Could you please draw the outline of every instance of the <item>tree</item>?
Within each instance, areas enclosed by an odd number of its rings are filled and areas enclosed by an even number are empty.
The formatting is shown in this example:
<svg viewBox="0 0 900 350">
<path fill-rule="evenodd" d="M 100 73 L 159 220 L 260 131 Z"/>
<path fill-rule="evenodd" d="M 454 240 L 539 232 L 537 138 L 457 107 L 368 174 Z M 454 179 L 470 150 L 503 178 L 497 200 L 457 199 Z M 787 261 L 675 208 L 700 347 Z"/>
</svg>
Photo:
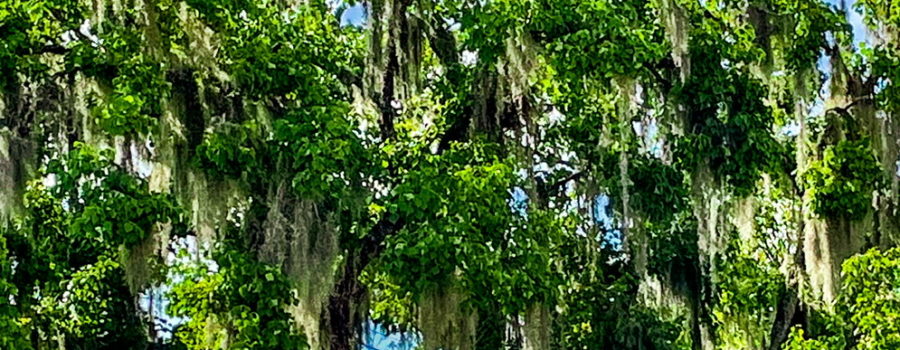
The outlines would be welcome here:
<svg viewBox="0 0 900 350">
<path fill-rule="evenodd" d="M 0 348 L 356 349 L 368 324 L 420 339 L 426 349 L 714 349 L 890 348 L 896 341 L 892 327 L 900 181 L 896 118 L 900 17 L 891 1 L 861 0 L 851 8 L 818 0 L 691 1 L 685 0 L 500 0 L 486 1 L 156 0 L 150 1 L 0 0 L 0 183 L 0 301 Z M 364 8 L 365 25 L 340 25 L 345 10 Z"/>
</svg>

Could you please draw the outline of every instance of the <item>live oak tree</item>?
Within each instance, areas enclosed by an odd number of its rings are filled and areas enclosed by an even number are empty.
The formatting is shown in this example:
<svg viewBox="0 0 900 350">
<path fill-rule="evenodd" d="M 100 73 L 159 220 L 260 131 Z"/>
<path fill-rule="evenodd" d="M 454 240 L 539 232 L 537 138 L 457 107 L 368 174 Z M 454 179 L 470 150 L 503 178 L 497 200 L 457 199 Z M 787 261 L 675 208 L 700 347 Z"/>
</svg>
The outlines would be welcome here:
<svg viewBox="0 0 900 350">
<path fill-rule="evenodd" d="M 307 0 L 0 0 L 0 349 L 357 349 L 372 324 L 414 339 L 423 349 L 893 349 L 900 346 L 900 217 L 900 123 L 896 116 L 900 102 L 900 4 L 890 0 L 839 2 L 808 0 L 697 1 L 691 0 L 373 0 L 364 2 Z M 363 6 L 364 25 L 341 25 L 345 10 Z"/>
</svg>

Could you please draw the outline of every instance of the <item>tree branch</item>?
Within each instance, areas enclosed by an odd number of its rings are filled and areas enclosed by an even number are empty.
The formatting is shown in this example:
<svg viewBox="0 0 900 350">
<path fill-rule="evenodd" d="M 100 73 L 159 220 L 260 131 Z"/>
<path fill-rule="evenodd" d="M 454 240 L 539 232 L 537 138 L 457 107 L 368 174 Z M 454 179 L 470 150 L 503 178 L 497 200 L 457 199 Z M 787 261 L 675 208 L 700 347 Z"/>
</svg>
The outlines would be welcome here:
<svg viewBox="0 0 900 350">
<path fill-rule="evenodd" d="M 659 69 L 674 68 L 674 62 L 671 62 L 671 59 L 661 60 L 657 65 L 651 65 L 647 62 L 643 62 L 643 67 L 649 71 L 654 77 L 660 85 L 663 91 L 667 92 L 670 91 L 673 86 L 672 82 L 664 77 L 660 74 Z"/>
<path fill-rule="evenodd" d="M 21 48 L 15 51 L 17 55 L 22 56 L 39 55 L 47 53 L 50 54 L 57 54 L 62 55 L 67 53 L 71 51 L 71 50 L 61 45 L 53 44 L 44 46 L 35 50 L 27 47 Z"/>
<path fill-rule="evenodd" d="M 573 173 L 562 179 L 555 182 L 548 187 L 548 194 L 552 193 L 554 194 L 559 192 L 562 186 L 565 186 L 568 182 L 572 181 L 576 181 L 585 175 L 583 171 L 579 171 Z"/>
<path fill-rule="evenodd" d="M 874 99 L 869 96 L 862 96 L 864 97 L 857 98 L 852 101 L 848 104 L 842 107 L 834 107 L 826 110 L 825 114 L 833 112 L 843 115 L 848 115 L 850 109 L 861 103 L 871 101 Z"/>
</svg>

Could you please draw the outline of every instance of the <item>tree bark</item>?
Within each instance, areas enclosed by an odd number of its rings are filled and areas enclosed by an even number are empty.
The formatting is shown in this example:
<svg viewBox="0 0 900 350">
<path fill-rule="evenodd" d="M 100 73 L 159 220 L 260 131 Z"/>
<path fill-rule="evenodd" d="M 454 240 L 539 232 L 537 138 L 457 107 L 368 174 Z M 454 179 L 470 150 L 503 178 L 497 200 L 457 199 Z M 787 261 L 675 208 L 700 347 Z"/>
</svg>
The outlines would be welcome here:
<svg viewBox="0 0 900 350">
<path fill-rule="evenodd" d="M 355 350 L 360 326 L 363 321 L 362 316 L 354 308 L 364 300 L 365 294 L 365 289 L 359 282 L 359 275 L 368 265 L 383 252 L 386 238 L 394 234 L 404 227 L 405 223 L 401 221 L 394 222 L 386 217 L 377 223 L 363 239 L 358 247 L 353 250 L 354 254 L 349 254 L 342 273 L 334 287 L 323 315 L 324 320 L 323 324 L 327 325 L 326 334 L 329 334 L 331 350 Z"/>
</svg>

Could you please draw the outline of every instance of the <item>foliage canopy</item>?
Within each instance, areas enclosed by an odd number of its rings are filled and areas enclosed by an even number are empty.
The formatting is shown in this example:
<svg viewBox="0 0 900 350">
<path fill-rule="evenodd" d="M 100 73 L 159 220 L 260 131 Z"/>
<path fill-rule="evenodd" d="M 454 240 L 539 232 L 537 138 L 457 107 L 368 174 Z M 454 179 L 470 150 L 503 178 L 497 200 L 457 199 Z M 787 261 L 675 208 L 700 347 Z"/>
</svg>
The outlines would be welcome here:
<svg viewBox="0 0 900 350">
<path fill-rule="evenodd" d="M 357 349 L 372 342 L 373 329 L 381 329 L 425 349 L 793 349 L 892 349 L 900 347 L 900 216 L 900 118 L 900 12 L 894 0 L 859 0 L 849 6 L 821 0 L 379 0 L 357 1 L 291 0 L 0 0 L 0 349 Z M 359 11 L 361 26 L 346 20 Z"/>
</svg>

